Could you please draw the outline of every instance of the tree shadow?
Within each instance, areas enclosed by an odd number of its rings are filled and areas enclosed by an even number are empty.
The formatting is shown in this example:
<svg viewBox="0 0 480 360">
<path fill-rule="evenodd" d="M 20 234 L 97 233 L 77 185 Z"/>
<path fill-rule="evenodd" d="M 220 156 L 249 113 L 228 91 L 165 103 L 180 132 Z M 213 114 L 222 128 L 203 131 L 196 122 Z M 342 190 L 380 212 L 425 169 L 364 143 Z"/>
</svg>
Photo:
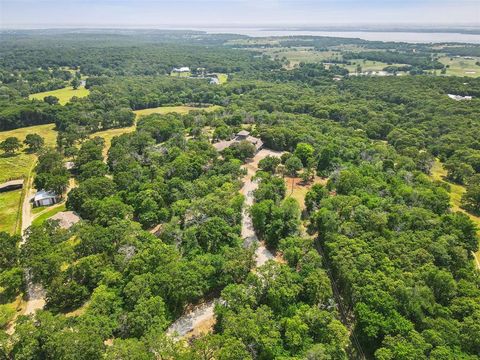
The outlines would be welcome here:
<svg viewBox="0 0 480 360">
<path fill-rule="evenodd" d="M 17 152 L 15 153 L 4 153 L 0 155 L 0 158 L 12 158 L 17 156 L 20 154 Z"/>
</svg>

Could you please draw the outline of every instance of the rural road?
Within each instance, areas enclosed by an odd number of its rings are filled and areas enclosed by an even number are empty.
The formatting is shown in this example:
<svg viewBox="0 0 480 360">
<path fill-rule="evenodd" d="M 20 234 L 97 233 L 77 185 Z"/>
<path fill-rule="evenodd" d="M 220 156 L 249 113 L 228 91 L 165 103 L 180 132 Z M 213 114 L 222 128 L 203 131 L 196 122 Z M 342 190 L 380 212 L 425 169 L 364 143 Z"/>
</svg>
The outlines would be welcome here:
<svg viewBox="0 0 480 360">
<path fill-rule="evenodd" d="M 243 178 L 244 184 L 240 191 L 245 197 L 244 207 L 242 211 L 242 225 L 241 234 L 244 241 L 244 246 L 249 247 L 255 244 L 258 244 L 255 254 L 256 258 L 256 267 L 261 266 L 271 259 L 275 260 L 274 256 L 258 239 L 254 231 L 252 219 L 249 213 L 249 207 L 253 205 L 254 199 L 253 193 L 258 188 L 258 183 L 252 179 L 258 169 L 258 162 L 262 159 L 268 156 L 280 157 L 282 153 L 264 149 L 259 151 L 251 161 L 242 167 L 247 169 L 247 175 Z M 209 329 L 215 322 L 214 308 L 216 303 L 222 301 L 222 299 L 216 299 L 194 307 L 179 318 L 167 329 L 167 334 L 178 339 L 184 337 L 188 334 L 195 335 L 201 333 L 201 330 Z"/>
<path fill-rule="evenodd" d="M 27 285 L 27 299 L 24 315 L 34 314 L 37 310 L 42 309 L 45 305 L 45 291 L 40 284 L 34 284 L 32 280 L 32 275 L 30 269 L 25 269 L 25 278 Z M 22 224 L 21 228 L 22 232 L 22 238 L 20 244 L 20 246 L 24 245 L 27 239 L 26 236 L 26 230 L 31 226 L 33 219 L 30 201 L 34 193 L 32 186 L 32 178 L 30 175 L 25 184 L 25 195 L 22 207 Z"/>
</svg>

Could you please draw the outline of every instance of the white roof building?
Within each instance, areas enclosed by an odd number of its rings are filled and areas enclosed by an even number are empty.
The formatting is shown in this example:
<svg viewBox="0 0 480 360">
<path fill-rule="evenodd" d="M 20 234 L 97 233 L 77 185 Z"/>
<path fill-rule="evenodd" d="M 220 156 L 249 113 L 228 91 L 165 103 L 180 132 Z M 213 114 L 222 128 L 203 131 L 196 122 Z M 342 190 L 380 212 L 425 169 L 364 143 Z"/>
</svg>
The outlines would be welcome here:
<svg viewBox="0 0 480 360">
<path fill-rule="evenodd" d="M 38 207 L 39 206 L 47 206 L 55 204 L 58 200 L 58 196 L 54 193 L 43 190 L 39 190 L 35 195 L 33 199 L 34 205 Z"/>
<path fill-rule="evenodd" d="M 447 94 L 449 98 L 450 98 L 457 101 L 468 100 L 472 100 L 473 97 L 471 96 L 464 96 L 451 94 Z"/>
<path fill-rule="evenodd" d="M 179 68 L 175 68 L 174 67 L 173 72 L 190 72 L 190 68 L 188 67 L 181 67 Z"/>
</svg>

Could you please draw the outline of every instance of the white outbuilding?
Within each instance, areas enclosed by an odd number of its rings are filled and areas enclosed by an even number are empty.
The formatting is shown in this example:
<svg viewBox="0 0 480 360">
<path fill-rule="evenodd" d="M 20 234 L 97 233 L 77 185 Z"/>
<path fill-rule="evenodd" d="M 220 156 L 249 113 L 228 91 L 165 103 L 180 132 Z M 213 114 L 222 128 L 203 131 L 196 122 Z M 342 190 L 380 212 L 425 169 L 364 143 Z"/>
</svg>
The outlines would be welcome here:
<svg viewBox="0 0 480 360">
<path fill-rule="evenodd" d="M 54 204 L 58 202 L 58 197 L 55 193 L 43 190 L 39 190 L 35 195 L 33 199 L 34 206 L 38 207 L 41 206 L 49 206 Z"/>
</svg>

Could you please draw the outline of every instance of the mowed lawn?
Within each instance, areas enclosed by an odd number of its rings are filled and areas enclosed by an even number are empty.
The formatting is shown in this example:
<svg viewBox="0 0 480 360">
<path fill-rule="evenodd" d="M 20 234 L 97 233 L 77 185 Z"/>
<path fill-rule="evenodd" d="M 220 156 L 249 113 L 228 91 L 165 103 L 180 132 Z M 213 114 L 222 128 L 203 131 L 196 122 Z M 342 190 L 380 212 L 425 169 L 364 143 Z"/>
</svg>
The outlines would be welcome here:
<svg viewBox="0 0 480 360">
<path fill-rule="evenodd" d="M 163 107 L 151 108 L 133 111 L 136 115 L 137 119 L 142 116 L 154 114 L 164 114 L 173 113 L 186 114 L 191 111 L 197 110 L 201 110 L 209 112 L 214 111 L 221 108 L 221 106 L 215 105 L 203 108 L 202 107 L 182 106 L 167 106 Z M 111 141 L 115 136 L 119 136 L 123 134 L 133 132 L 135 129 L 135 125 L 130 127 L 120 128 L 111 129 L 94 133 L 89 136 L 92 137 L 102 137 L 105 141 L 104 154 L 105 158 L 111 145 Z"/>
<path fill-rule="evenodd" d="M 47 96 L 54 96 L 58 98 L 61 105 L 64 105 L 69 102 L 72 97 L 76 97 L 80 98 L 85 97 L 89 95 L 89 90 L 84 87 L 80 87 L 77 89 L 73 89 L 73 87 L 67 87 L 65 88 L 59 89 L 51 91 L 42 92 L 29 95 L 29 99 L 33 99 L 42 100 Z"/>
<path fill-rule="evenodd" d="M 3 152 L 0 155 L 0 183 L 10 180 L 25 177 L 27 176 L 36 159 L 36 155 L 27 153 L 25 149 L 22 149 L 13 156 L 4 156 Z M 26 136 L 26 135 L 35 133 L 41 136 L 45 139 L 45 145 L 52 147 L 56 145 L 57 132 L 54 130 L 55 124 L 47 124 L 45 125 L 40 125 L 16 129 L 14 130 L 0 132 L 0 142 L 4 140 L 8 137 L 17 137 L 22 143 Z"/>
<path fill-rule="evenodd" d="M 64 203 L 62 204 L 54 207 L 50 209 L 46 208 L 40 208 L 45 212 L 43 212 L 39 215 L 32 221 L 32 225 L 39 225 L 41 224 L 51 217 L 58 213 L 66 210 L 66 204 Z"/>
<path fill-rule="evenodd" d="M 8 192 L 0 193 L 0 232 L 4 231 L 12 234 L 15 233 L 17 220 L 17 216 L 20 216 L 21 206 L 22 190 L 20 189 L 18 190 L 10 191 Z"/>
</svg>

